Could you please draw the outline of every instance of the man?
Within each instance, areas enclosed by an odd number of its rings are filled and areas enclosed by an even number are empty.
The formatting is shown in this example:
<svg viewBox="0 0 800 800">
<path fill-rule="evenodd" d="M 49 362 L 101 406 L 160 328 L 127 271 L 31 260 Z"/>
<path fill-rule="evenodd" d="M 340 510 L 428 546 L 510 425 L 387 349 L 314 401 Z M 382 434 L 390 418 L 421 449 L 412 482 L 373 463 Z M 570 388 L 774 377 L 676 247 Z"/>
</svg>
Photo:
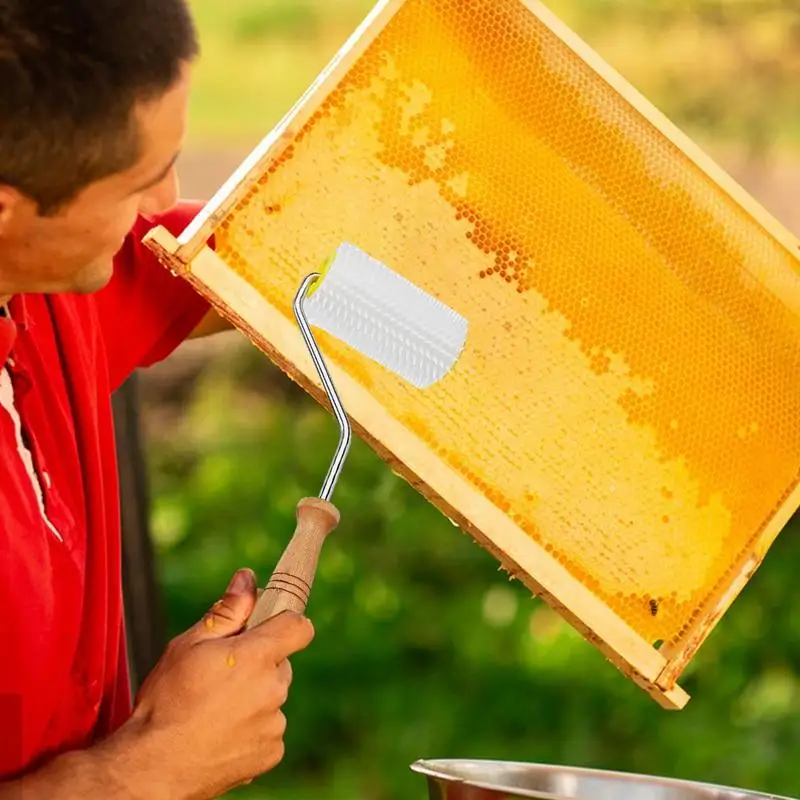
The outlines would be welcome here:
<svg viewBox="0 0 800 800">
<path fill-rule="evenodd" d="M 272 768 L 282 759 L 285 721 L 281 713 L 292 674 L 287 657 L 309 645 L 314 633 L 308 620 L 286 614 L 252 631 L 242 631 L 256 599 L 254 575 L 242 570 L 202 621 L 172 643 L 130 709 L 120 584 L 120 532 L 110 395 L 134 369 L 164 359 L 184 338 L 222 328 L 204 302 L 184 283 L 158 265 L 139 241 L 154 223 L 180 232 L 198 207 L 176 203 L 175 161 L 183 140 L 192 63 L 198 51 L 186 0 L 0 0 L 0 318 L 0 800 L 55 797 L 61 800 L 104 798 L 211 798 Z"/>
</svg>

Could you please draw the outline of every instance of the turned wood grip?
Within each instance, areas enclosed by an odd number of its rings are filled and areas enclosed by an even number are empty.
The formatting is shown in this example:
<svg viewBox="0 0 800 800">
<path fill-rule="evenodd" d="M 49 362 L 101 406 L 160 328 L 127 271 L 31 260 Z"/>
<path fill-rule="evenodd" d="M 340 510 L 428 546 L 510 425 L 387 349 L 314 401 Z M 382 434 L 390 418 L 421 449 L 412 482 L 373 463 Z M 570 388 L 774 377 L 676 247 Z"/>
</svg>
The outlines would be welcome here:
<svg viewBox="0 0 800 800">
<path fill-rule="evenodd" d="M 305 613 L 323 544 L 328 535 L 338 526 L 340 519 L 339 511 L 331 503 L 315 498 L 305 498 L 297 505 L 297 525 L 292 538 L 283 553 L 267 585 L 261 593 L 245 628 L 252 628 L 284 611 Z"/>
</svg>

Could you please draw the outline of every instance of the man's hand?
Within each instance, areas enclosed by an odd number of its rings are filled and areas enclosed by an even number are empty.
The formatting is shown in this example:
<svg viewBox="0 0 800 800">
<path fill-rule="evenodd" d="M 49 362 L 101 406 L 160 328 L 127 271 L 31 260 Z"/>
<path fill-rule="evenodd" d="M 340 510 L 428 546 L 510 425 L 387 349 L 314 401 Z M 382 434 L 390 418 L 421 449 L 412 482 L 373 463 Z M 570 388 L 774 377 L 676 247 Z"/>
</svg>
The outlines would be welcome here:
<svg viewBox="0 0 800 800">
<path fill-rule="evenodd" d="M 35 772 L 8 783 L 0 783 L 0 800 L 39 800 L 50 797 L 62 800 L 211 800 L 275 767 L 283 758 L 286 721 L 281 710 L 287 698 L 292 676 L 288 657 L 310 645 L 314 634 L 312 624 L 303 617 L 286 612 L 249 631 L 241 632 L 254 607 L 257 596 L 255 578 L 249 570 L 238 572 L 225 594 L 195 626 L 171 642 L 159 663 L 140 689 L 132 717 L 114 734 L 90 749 L 64 754 Z"/>
<path fill-rule="evenodd" d="M 272 769 L 283 759 L 286 721 L 281 709 L 286 701 L 293 674 L 287 657 L 307 647 L 313 639 L 313 627 L 306 618 L 285 613 L 249 631 L 241 632 L 254 607 L 258 593 L 254 575 L 247 570 L 236 574 L 227 592 L 194 627 L 171 642 L 165 654 L 141 688 L 132 717 L 119 734 L 145 743 L 171 798 L 202 799 L 215 797 Z"/>
</svg>

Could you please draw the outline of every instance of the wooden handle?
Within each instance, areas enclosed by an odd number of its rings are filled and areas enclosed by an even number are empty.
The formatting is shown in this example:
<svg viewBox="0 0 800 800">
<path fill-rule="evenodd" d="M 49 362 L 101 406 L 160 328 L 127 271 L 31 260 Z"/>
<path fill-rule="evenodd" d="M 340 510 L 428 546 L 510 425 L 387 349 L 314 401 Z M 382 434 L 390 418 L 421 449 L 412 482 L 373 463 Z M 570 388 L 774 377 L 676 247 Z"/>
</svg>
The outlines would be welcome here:
<svg viewBox="0 0 800 800">
<path fill-rule="evenodd" d="M 340 513 L 331 503 L 315 498 L 306 498 L 299 503 L 297 509 L 297 525 L 292 538 L 283 553 L 265 589 L 261 592 L 254 609 L 246 625 L 246 629 L 252 628 L 284 611 L 305 613 L 317 567 L 319 557 L 325 538 L 339 525 Z"/>
</svg>

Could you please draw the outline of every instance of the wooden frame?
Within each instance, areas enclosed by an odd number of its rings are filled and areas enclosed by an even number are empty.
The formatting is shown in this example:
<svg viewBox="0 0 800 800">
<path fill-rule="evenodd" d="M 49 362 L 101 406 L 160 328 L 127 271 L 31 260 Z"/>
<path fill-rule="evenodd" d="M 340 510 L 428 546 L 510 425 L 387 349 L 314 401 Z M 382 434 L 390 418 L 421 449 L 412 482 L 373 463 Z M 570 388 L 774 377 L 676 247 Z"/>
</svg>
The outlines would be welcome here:
<svg viewBox="0 0 800 800">
<path fill-rule="evenodd" d="M 767 550 L 800 503 L 800 489 L 796 489 L 762 533 L 758 545 L 743 557 L 735 576 L 710 604 L 708 613 L 697 619 L 677 647 L 654 648 L 494 505 L 444 463 L 414 433 L 397 422 L 367 390 L 344 371 L 332 365 L 332 371 L 358 434 L 430 501 L 492 553 L 512 576 L 521 579 L 534 594 L 541 596 L 606 656 L 612 663 L 666 709 L 682 709 L 690 698 L 676 682 L 708 635 L 758 567 Z M 297 329 L 205 243 L 274 161 L 284 144 L 292 140 L 355 62 L 382 31 L 406 0 L 381 0 L 298 103 L 248 157 L 187 228 L 176 238 L 162 228 L 153 229 L 145 240 L 165 266 L 186 279 L 281 368 L 323 405 L 328 405 Z M 786 249 L 796 254 L 800 243 L 679 130 L 538 1 L 519 0 L 634 108 L 643 119 L 691 160 Z"/>
<path fill-rule="evenodd" d="M 595 597 L 558 562 L 461 477 L 439 461 L 423 442 L 392 418 L 368 392 L 343 371 L 330 364 L 331 375 L 352 417 L 354 430 L 391 466 L 438 508 L 491 552 L 512 576 L 520 579 L 533 593 L 545 599 L 613 663 L 667 708 L 680 709 L 689 698 L 677 685 L 665 690 L 657 683 L 668 662 Z M 296 328 L 269 304 L 212 250 L 205 245 L 188 264 L 179 258 L 180 243 L 161 227 L 150 232 L 146 241 L 166 266 L 182 275 L 265 354 L 320 403 L 329 407 L 312 363 Z M 423 483 L 419 477 L 422 472 L 427 476 Z M 492 531 L 491 539 L 482 531 Z"/>
</svg>

